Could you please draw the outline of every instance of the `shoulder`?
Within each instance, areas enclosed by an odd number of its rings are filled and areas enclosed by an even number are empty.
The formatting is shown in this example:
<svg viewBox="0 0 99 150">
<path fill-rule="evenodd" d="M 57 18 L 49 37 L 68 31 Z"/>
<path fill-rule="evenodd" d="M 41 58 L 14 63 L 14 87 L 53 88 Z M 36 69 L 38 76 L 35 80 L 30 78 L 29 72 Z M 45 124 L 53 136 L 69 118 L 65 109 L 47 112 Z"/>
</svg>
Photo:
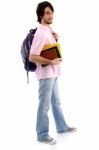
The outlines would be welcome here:
<svg viewBox="0 0 99 150">
<path fill-rule="evenodd" d="M 41 38 L 46 37 L 46 30 L 40 26 L 41 27 L 38 27 L 36 32 L 35 35 L 39 37 L 43 37 Z"/>
</svg>

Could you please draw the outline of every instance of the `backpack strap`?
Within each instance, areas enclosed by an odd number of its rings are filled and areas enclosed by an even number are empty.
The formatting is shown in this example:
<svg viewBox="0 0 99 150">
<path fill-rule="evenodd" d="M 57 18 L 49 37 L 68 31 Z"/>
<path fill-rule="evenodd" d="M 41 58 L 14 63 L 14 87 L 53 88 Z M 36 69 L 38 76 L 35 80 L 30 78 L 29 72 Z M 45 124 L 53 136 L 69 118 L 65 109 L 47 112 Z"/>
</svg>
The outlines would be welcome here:
<svg viewBox="0 0 99 150">
<path fill-rule="evenodd" d="M 27 82 L 29 85 L 29 71 L 27 69 Z"/>
</svg>

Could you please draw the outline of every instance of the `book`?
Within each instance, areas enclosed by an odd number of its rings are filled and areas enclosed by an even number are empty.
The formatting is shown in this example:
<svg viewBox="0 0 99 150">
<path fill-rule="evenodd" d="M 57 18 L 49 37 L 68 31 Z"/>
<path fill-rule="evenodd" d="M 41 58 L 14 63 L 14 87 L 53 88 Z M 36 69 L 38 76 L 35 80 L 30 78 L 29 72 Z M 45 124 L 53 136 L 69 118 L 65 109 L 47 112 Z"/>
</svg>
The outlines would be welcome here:
<svg viewBox="0 0 99 150">
<path fill-rule="evenodd" d="M 40 54 L 40 56 L 41 56 L 50 60 L 52 60 L 56 58 L 61 58 L 62 57 L 61 54 L 60 44 L 58 43 L 53 44 L 45 45 L 42 50 Z M 48 64 L 44 64 L 41 66 L 45 66 Z"/>
</svg>

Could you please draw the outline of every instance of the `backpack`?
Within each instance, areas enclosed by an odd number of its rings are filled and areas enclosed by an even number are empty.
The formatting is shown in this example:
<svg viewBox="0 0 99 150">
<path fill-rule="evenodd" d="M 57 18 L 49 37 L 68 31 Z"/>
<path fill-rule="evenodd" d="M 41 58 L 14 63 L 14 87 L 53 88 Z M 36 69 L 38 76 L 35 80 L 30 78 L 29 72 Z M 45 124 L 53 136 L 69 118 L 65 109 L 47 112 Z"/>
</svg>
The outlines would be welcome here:
<svg viewBox="0 0 99 150">
<path fill-rule="evenodd" d="M 29 57 L 31 45 L 34 37 L 35 31 L 36 33 L 37 28 L 33 29 L 31 29 L 24 40 L 23 41 L 21 47 L 21 55 L 24 66 L 24 68 L 27 72 L 27 81 L 29 84 L 29 79 L 28 75 L 29 71 L 34 72 L 36 70 L 36 66 L 37 67 L 35 62 L 33 62 L 29 61 Z"/>
</svg>

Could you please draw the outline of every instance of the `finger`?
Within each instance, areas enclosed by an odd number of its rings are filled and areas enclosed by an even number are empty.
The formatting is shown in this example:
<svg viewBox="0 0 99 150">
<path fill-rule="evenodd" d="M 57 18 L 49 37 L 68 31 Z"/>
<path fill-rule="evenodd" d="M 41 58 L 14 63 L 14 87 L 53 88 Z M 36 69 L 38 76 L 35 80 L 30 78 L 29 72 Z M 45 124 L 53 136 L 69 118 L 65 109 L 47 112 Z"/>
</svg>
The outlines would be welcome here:
<svg viewBox="0 0 99 150">
<path fill-rule="evenodd" d="M 58 58 L 59 61 L 62 61 L 62 58 Z"/>
</svg>

